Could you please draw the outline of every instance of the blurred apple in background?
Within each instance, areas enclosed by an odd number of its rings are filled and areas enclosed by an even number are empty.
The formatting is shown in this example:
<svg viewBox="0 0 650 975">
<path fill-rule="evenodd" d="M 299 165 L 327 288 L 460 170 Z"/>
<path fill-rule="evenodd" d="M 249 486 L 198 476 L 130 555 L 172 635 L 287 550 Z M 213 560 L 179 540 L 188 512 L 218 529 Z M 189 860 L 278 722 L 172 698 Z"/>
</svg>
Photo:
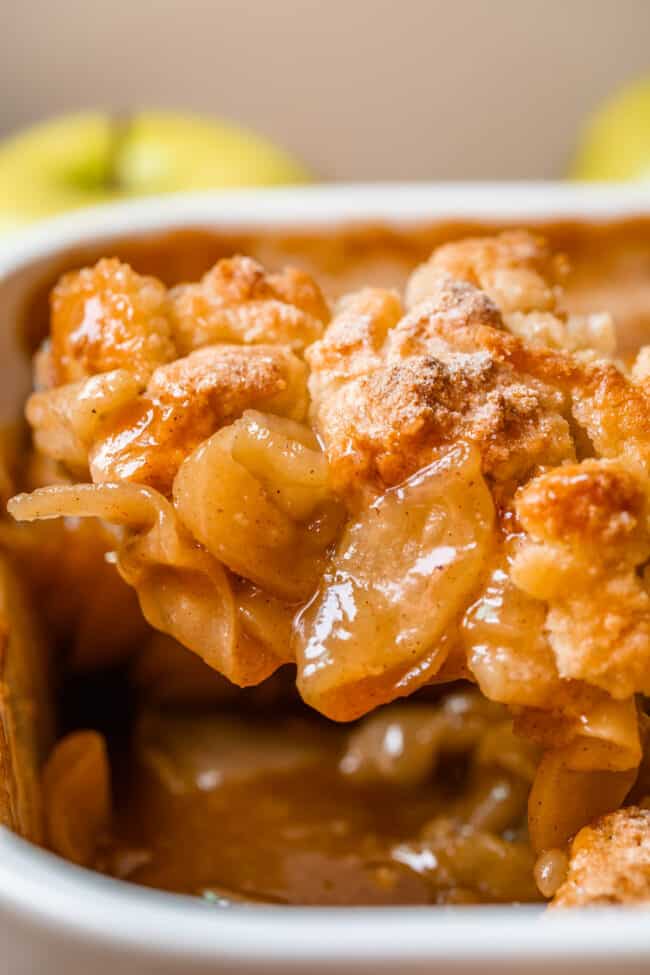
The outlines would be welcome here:
<svg viewBox="0 0 650 975">
<path fill-rule="evenodd" d="M 234 187 L 280 185 L 307 181 L 309 175 L 303 165 L 267 140 L 232 124 L 200 117 L 152 111 L 144 112 L 122 119 L 99 113 L 85 113 L 61 117 L 22 131 L 0 144 L 0 231 L 16 228 L 31 220 L 96 203 L 150 194 Z"/>
<path fill-rule="evenodd" d="M 642 79 L 623 88 L 604 103 L 586 122 L 570 172 L 572 178 L 580 180 L 650 180 L 650 79 Z"/>
</svg>

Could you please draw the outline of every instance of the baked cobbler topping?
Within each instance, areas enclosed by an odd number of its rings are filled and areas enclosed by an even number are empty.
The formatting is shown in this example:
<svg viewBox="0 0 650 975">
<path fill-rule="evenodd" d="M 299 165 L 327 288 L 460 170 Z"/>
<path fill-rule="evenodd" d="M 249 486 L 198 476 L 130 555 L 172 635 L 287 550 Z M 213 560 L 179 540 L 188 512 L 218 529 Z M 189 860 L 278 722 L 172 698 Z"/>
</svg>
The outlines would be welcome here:
<svg viewBox="0 0 650 975">
<path fill-rule="evenodd" d="M 481 716 L 479 738 L 449 710 L 396 705 L 371 715 L 349 735 L 337 764 L 319 754 L 327 782 L 336 769 L 349 783 L 413 787 L 429 780 L 441 756 L 472 753 L 472 788 L 481 789 L 480 749 L 488 750 L 519 817 L 531 782 L 528 824 L 540 889 L 559 904 L 648 897 L 648 873 L 640 852 L 628 881 L 630 897 L 612 894 L 623 870 L 604 846 L 603 835 L 626 850 L 645 827 L 645 810 L 624 810 L 586 826 L 621 805 L 636 778 L 642 751 L 636 695 L 650 694 L 650 393 L 645 348 L 629 368 L 616 358 L 614 323 L 606 312 L 568 314 L 562 296 L 569 265 L 538 236 L 519 231 L 445 244 L 411 274 L 403 294 L 374 286 L 345 295 L 332 310 L 310 274 L 289 268 L 272 274 L 246 256 L 222 259 L 198 281 L 169 289 L 114 259 L 65 275 L 52 293 L 50 334 L 35 358 L 36 389 L 25 408 L 38 456 L 56 464 L 58 482 L 12 498 L 8 510 L 19 521 L 90 518 L 113 527 L 113 559 L 122 580 L 136 591 L 145 620 L 167 640 L 140 667 L 164 686 L 194 687 L 222 675 L 240 687 L 260 684 L 286 663 L 295 667 L 297 691 L 309 706 L 338 722 L 354 720 L 425 687 L 465 679 L 475 683 L 495 718 L 494 743 Z M 533 854 L 488 789 L 483 813 L 462 811 L 419 824 L 409 841 L 372 840 L 388 885 L 400 887 L 404 867 L 435 888 L 437 900 L 532 898 Z M 508 850 L 511 874 L 485 879 Z M 94 769 L 106 762 L 95 739 L 87 739 Z M 88 813 L 95 824 L 108 817 L 104 800 Z M 202 659 L 177 669 L 185 648 Z M 74 765 L 84 742 L 68 745 Z M 289 806 L 296 786 L 283 779 Z M 568 859 L 565 844 L 581 827 Z"/>
</svg>

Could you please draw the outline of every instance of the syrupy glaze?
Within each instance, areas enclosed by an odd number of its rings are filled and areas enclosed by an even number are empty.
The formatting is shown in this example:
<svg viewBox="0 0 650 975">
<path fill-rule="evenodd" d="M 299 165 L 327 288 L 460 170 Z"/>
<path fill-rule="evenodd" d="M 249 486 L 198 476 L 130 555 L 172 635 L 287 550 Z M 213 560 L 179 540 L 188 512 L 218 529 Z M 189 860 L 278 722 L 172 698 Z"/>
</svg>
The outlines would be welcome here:
<svg viewBox="0 0 650 975">
<path fill-rule="evenodd" d="M 399 755 L 410 730 L 402 715 L 382 728 L 384 742 L 377 742 L 371 756 L 404 764 L 397 783 L 346 773 L 345 748 L 348 731 L 306 716 L 292 718 L 149 712 L 139 721 L 133 759 L 112 841 L 104 853 L 104 870 L 141 884 L 230 902 L 242 900 L 295 905 L 350 905 L 478 903 L 488 900 L 529 900 L 538 898 L 529 875 L 531 865 L 521 845 L 496 850 L 491 877 L 470 876 L 470 868 L 445 865 L 433 833 L 446 830 L 465 846 L 466 860 L 476 858 L 476 845 L 501 842 L 486 827 L 507 825 L 516 831 L 525 802 L 526 785 L 516 775 L 491 767 L 472 769 L 469 754 L 443 760 L 425 781 L 407 781 L 417 770 L 418 757 L 413 743 Z M 358 752 L 347 750 L 347 773 L 358 760 Z M 424 726 L 434 713 L 425 707 L 422 716 Z M 472 699 L 459 696 L 459 713 Z M 368 742 L 360 742 L 362 751 L 368 753 Z"/>
<path fill-rule="evenodd" d="M 135 770 L 127 814 L 122 821 L 112 867 L 118 873 L 125 863 L 129 880 L 152 887 L 198 895 L 288 904 L 349 904 L 430 903 L 434 895 L 425 880 L 392 859 L 391 847 L 414 836 L 426 820 L 441 811 L 443 797 L 432 786 L 409 795 L 347 785 L 336 771 L 336 749 L 327 748 L 295 769 L 267 771 L 221 778 L 217 756 L 198 773 L 192 784 L 177 788 L 167 779 L 141 766 Z M 129 861 L 137 865 L 129 872 Z"/>
</svg>

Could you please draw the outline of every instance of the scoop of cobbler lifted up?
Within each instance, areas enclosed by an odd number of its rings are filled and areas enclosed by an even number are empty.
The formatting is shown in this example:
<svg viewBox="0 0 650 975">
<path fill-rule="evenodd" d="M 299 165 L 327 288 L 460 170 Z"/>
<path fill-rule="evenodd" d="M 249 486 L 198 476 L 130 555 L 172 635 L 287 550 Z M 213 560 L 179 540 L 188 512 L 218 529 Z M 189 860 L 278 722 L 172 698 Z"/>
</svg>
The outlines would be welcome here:
<svg viewBox="0 0 650 975">
<path fill-rule="evenodd" d="M 541 891 L 562 903 L 650 898 L 645 812 L 623 803 L 646 794 L 637 784 L 646 730 L 636 696 L 650 694 L 650 396 L 643 349 L 636 364 L 617 360 L 614 326 L 608 314 L 569 315 L 561 298 L 568 263 L 537 237 L 521 231 L 445 244 L 411 275 L 404 295 L 377 287 L 348 294 L 332 312 L 312 277 L 291 268 L 272 274 L 246 256 L 222 260 L 198 282 L 170 289 L 112 259 L 63 277 L 52 294 L 50 334 L 35 357 L 35 389 L 26 407 L 36 452 L 57 472 L 55 482 L 11 499 L 8 510 L 18 521 L 95 517 L 112 526 L 117 570 L 136 593 L 147 623 L 197 654 L 210 667 L 241 687 L 260 683 L 285 663 L 295 664 L 297 690 L 308 705 L 337 722 L 351 721 L 428 685 L 471 680 L 488 701 L 507 707 L 533 768 L 527 823 Z M 355 726 L 346 754 L 348 772 L 374 768 L 366 746 L 387 709 Z M 448 823 L 421 838 L 440 860 L 443 848 L 457 867 L 464 855 L 462 833 Z M 621 854 L 646 858 L 626 883 L 618 883 Z M 437 719 L 429 750 L 441 747 Z"/>
</svg>

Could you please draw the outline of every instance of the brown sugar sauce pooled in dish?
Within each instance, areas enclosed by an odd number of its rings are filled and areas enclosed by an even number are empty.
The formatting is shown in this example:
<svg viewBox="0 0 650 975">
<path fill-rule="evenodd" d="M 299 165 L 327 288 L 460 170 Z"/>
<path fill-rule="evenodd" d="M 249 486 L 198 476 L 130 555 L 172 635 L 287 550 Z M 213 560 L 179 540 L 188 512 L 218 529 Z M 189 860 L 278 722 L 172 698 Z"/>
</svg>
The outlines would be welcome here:
<svg viewBox="0 0 650 975">
<path fill-rule="evenodd" d="M 520 831 L 525 817 L 527 778 L 480 756 L 479 747 L 503 715 L 488 713 L 476 694 L 461 694 L 441 705 L 416 704 L 412 715 L 389 709 L 379 713 L 381 728 L 358 727 L 354 732 L 298 717 L 147 711 L 137 725 L 126 816 L 117 817 L 113 845 L 103 853 L 105 868 L 137 882 L 166 889 L 289 904 L 420 904 L 538 899 L 532 879 L 532 858 L 523 844 L 501 840 L 503 830 Z M 443 829 L 453 842 L 463 843 L 468 863 L 461 869 L 441 861 L 439 869 L 433 866 L 441 844 L 426 833 Z M 469 866 L 473 848 L 493 850 L 489 878 L 473 875 Z M 413 739 L 416 721 L 429 734 L 416 753 Z M 510 852 L 518 868 L 510 867 Z"/>
<path fill-rule="evenodd" d="M 650 228 L 640 221 L 608 228 L 558 224 L 537 232 L 453 226 L 417 230 L 351 229 L 337 234 L 215 237 L 200 232 L 116 245 L 112 256 L 62 275 L 51 294 L 47 328 L 36 296 L 26 312 L 25 335 L 34 347 L 34 387 L 25 412 L 32 439 L 25 463 L 6 475 L 10 520 L 0 524 L 0 541 L 32 583 L 54 642 L 54 667 L 62 688 L 98 686 L 109 721 L 93 720 L 87 701 L 77 717 L 62 709 L 63 736 L 49 755 L 42 781 L 48 844 L 69 859 L 139 883 L 230 901 L 317 904 L 526 902 L 555 895 L 557 904 L 572 903 L 576 884 L 596 890 L 590 869 L 607 873 L 608 898 L 619 882 L 616 864 L 600 863 L 608 815 L 637 818 L 610 821 L 621 848 L 642 829 L 647 776 L 645 695 L 650 693 L 650 397 L 645 339 L 650 333 Z M 618 900 L 644 900 L 643 865 L 635 882 Z M 107 666 L 120 677 L 110 694 L 98 676 Z M 121 606 L 112 641 L 109 605 Z M 36 552 L 48 557 L 35 572 Z"/>
</svg>

